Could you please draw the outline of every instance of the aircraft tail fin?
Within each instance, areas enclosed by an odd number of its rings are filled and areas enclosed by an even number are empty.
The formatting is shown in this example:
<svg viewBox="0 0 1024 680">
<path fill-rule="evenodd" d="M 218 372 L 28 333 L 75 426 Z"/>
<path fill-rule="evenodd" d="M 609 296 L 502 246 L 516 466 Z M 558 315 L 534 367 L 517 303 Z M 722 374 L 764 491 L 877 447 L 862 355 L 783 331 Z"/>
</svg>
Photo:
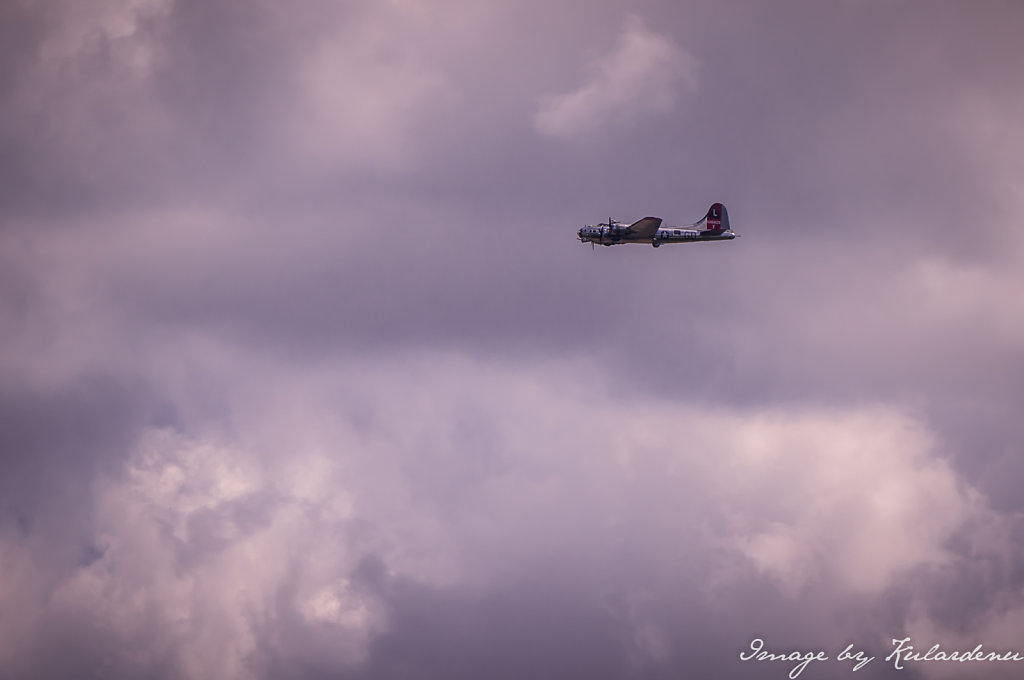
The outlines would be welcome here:
<svg viewBox="0 0 1024 680">
<path fill-rule="evenodd" d="M 719 232 L 730 231 L 730 227 L 728 213 L 723 203 L 713 203 L 702 221 L 707 231 Z"/>
</svg>

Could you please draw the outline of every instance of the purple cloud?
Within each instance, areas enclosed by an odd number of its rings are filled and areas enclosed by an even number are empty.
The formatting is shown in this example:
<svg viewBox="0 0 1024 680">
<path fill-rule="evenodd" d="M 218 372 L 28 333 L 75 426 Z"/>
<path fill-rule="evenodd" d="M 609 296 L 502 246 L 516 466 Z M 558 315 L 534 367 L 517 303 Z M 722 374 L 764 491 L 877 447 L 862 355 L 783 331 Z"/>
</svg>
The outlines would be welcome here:
<svg viewBox="0 0 1024 680">
<path fill-rule="evenodd" d="M 613 2 L 578 8 L 447 2 L 439 7 L 171 1 L 13 4 L 0 10 L 0 177 L 0 457 L 0 674 L 21 677 L 679 677 L 689 674 L 784 678 L 790 668 L 739 660 L 758 636 L 774 648 L 839 651 L 850 642 L 884 658 L 895 636 L 926 646 L 1014 648 L 1021 625 L 1018 510 L 1021 310 L 1012 301 L 1020 283 L 1021 148 L 1015 5 L 972 10 L 864 5 L 652 3 L 628 15 Z M 572 239 L 580 223 L 656 214 L 675 224 L 696 220 L 712 201 L 725 201 L 740 239 L 730 244 L 586 249 Z M 945 677 L 961 668 L 914 662 L 903 672 L 877 658 L 856 677 Z M 849 673 L 833 661 L 801 678 Z"/>
</svg>

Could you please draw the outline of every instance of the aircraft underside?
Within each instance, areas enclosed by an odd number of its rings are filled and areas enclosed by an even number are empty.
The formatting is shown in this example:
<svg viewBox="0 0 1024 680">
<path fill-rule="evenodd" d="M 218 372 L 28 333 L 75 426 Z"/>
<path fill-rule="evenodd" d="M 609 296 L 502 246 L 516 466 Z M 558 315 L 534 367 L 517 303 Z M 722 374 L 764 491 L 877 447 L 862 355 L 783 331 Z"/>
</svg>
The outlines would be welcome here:
<svg viewBox="0 0 1024 680">
<path fill-rule="evenodd" d="M 663 244 L 708 242 L 712 241 L 733 240 L 737 235 L 731 232 L 718 234 L 678 235 L 661 235 L 649 238 L 637 238 L 621 237 L 609 234 L 584 235 L 579 238 L 583 243 L 590 242 L 597 245 L 609 246 L 632 243 L 641 244 L 650 244 L 654 247 L 659 247 Z"/>
</svg>

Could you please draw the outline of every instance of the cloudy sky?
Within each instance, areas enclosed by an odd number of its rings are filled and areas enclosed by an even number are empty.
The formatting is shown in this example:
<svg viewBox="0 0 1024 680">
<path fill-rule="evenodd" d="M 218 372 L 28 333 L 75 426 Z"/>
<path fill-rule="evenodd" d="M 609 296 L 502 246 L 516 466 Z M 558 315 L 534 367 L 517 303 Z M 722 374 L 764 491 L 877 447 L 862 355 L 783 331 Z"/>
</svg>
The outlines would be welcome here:
<svg viewBox="0 0 1024 680">
<path fill-rule="evenodd" d="M 688 677 L 787 678 L 795 663 L 740 660 L 758 638 L 772 651 L 824 651 L 799 678 L 851 677 L 853 662 L 835 658 L 849 644 L 875 658 L 852 678 L 1019 677 L 1023 663 L 886 662 L 895 638 L 950 650 L 1024 651 L 1024 419 L 1024 87 L 1024 6 L 1017 2 L 731 1 L 213 0 L 10 0 L 0 11 L 0 678 L 674 679 Z M 592 249 L 574 240 L 581 224 L 658 215 L 674 225 L 698 220 L 715 200 L 726 204 L 739 239 L 729 243 Z"/>
</svg>

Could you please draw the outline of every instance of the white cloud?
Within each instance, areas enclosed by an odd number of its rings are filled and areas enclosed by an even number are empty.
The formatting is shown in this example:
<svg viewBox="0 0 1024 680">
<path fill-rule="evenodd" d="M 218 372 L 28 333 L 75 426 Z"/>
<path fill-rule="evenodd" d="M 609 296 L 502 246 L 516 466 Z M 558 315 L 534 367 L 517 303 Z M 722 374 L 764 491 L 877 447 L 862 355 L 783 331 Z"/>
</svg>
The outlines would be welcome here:
<svg viewBox="0 0 1024 680">
<path fill-rule="evenodd" d="M 937 453 L 933 435 L 907 415 L 885 408 L 792 412 L 776 409 L 741 412 L 659 400 L 623 402 L 584 377 L 589 371 L 570 362 L 517 367 L 430 353 L 297 370 L 242 353 L 218 351 L 189 357 L 192 368 L 228 387 L 230 432 L 194 424 L 192 436 L 156 428 L 143 435 L 123 474 L 102 479 L 96 488 L 96 544 L 105 551 L 97 561 L 62 577 L 49 600 L 24 620 L 88 615 L 126 645 L 145 621 L 157 621 L 163 644 L 149 650 L 173 655 L 184 677 L 245 676 L 247 660 L 287 611 L 330 638 L 330 645 L 303 649 L 335 666 L 359 662 L 373 636 L 387 628 L 387 615 L 380 602 L 351 583 L 351 574 L 364 554 L 378 555 L 390 572 L 419 582 L 454 587 L 496 587 L 557 557 L 557 572 L 600 590 L 617 587 L 613 577 L 626 544 L 633 560 L 657 565 L 667 581 L 646 583 L 655 598 L 693 582 L 706 590 L 763 576 L 791 595 L 821 583 L 840 595 L 877 595 L 910 572 L 948 563 L 945 543 L 952 533 L 978 516 L 980 504 Z M 654 658 L 666 654 L 656 623 L 637 615 L 635 636 Z M 4 549 L 5 587 L 23 588 L 34 580 Z M 298 641 L 273 638 L 285 656 Z M 2 618 L 4 638 L 19 624 Z M 153 361 L 156 373 L 181 370 Z"/>
<path fill-rule="evenodd" d="M 732 484 L 726 488 L 737 491 L 728 503 L 740 503 L 744 497 L 752 512 L 735 515 L 736 546 L 761 570 L 793 592 L 812 582 L 823 582 L 855 592 L 880 592 L 901 576 L 918 567 L 942 565 L 949 557 L 942 544 L 961 525 L 981 512 L 978 500 L 960 487 L 958 478 L 947 462 L 936 456 L 937 445 L 932 436 L 914 420 L 890 409 L 859 409 L 848 412 L 792 414 L 778 413 L 754 418 L 736 427 L 740 441 L 733 454 L 739 463 L 730 467 Z"/>
<path fill-rule="evenodd" d="M 612 50 L 597 59 L 586 82 L 575 90 L 543 99 L 535 116 L 535 124 L 538 131 L 549 136 L 567 138 L 586 136 L 607 126 L 628 122 L 652 113 L 665 113 L 673 108 L 680 90 L 695 90 L 697 61 L 666 38 L 648 29 L 639 17 L 630 16 L 619 40 Z"/>
<path fill-rule="evenodd" d="M 120 76 L 126 72 L 138 76 L 148 76 L 155 57 L 154 46 L 142 28 L 144 22 L 166 14 L 171 4 L 170 0 L 80 0 L 76 1 L 56 0 L 47 16 L 54 22 L 41 51 L 40 64 L 55 70 L 70 68 L 84 55 L 100 50 L 106 52 L 121 69 Z"/>
<path fill-rule="evenodd" d="M 303 50 L 296 66 L 299 99 L 290 106 L 287 135 L 308 162 L 336 167 L 364 167 L 396 171 L 412 166 L 427 139 L 451 119 L 470 109 L 451 73 L 452 54 L 464 55 L 480 49 L 491 29 L 497 7 L 452 0 L 439 7 L 426 7 L 402 1 L 375 4 L 346 16 L 325 30 Z"/>
<path fill-rule="evenodd" d="M 300 92 L 303 98 L 294 109 L 292 133 L 310 160 L 388 168 L 402 167 L 411 160 L 412 135 L 417 118 L 452 96 L 451 86 L 439 70 L 402 36 L 401 26 L 384 21 L 366 23 L 354 36 L 349 30 L 327 36 L 314 46 L 300 65 Z M 392 45 L 384 51 L 380 45 Z"/>
</svg>

